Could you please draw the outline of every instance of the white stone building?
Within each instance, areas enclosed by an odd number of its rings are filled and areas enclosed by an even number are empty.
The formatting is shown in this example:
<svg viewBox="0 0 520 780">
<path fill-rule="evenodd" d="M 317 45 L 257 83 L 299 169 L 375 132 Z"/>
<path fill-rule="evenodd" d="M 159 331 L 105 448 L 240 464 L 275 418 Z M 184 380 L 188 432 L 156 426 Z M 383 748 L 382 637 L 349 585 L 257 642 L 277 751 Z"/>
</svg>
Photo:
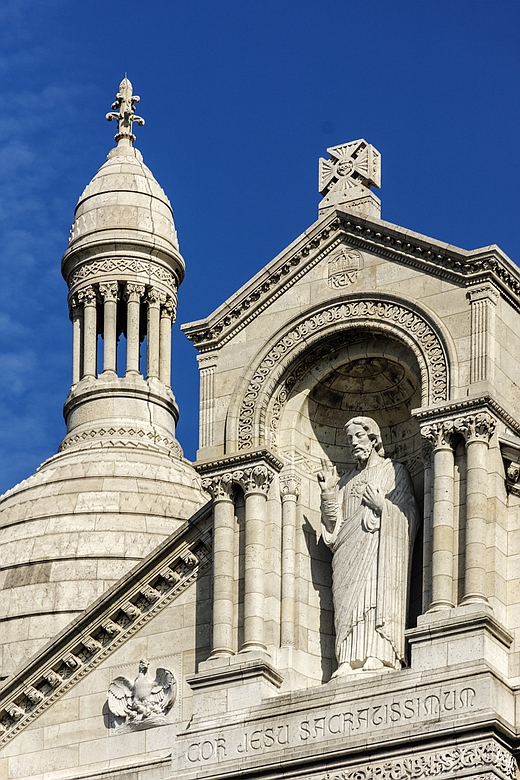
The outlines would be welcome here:
<svg viewBox="0 0 520 780">
<path fill-rule="evenodd" d="M 195 464 L 187 462 L 174 435 L 178 411 L 170 385 L 171 328 L 184 271 L 169 201 L 133 145 L 134 97 L 126 79 L 116 99 L 117 145 L 79 199 L 62 270 L 68 286 L 73 335 L 73 383 L 65 405 L 67 431 L 58 453 L 0 499 L 0 780 L 211 778 L 298 778 L 308 780 L 400 780 L 406 778 L 516 778 L 519 725 L 517 700 L 520 681 L 520 346 L 520 271 L 496 245 L 468 252 L 383 221 L 373 188 L 380 185 L 380 154 L 363 139 L 330 148 L 321 163 L 319 219 L 208 318 L 182 327 L 200 353 L 200 446 Z M 371 671 L 330 679 L 336 667 L 330 554 L 321 537 L 319 472 L 324 461 L 344 473 L 353 466 L 343 425 L 358 414 L 378 422 L 387 456 L 407 466 L 421 518 L 408 575 L 407 661 L 402 669 Z"/>
</svg>

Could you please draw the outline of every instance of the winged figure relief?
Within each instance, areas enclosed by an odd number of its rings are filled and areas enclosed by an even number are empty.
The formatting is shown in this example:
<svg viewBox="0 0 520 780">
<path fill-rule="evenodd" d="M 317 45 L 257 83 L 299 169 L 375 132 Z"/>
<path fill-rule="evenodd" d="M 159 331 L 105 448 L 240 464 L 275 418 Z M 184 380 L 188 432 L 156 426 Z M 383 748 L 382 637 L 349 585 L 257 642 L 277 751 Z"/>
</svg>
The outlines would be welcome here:
<svg viewBox="0 0 520 780">
<path fill-rule="evenodd" d="M 157 667 L 154 679 L 148 672 L 150 662 L 142 659 L 139 664 L 138 674 L 133 683 L 127 678 L 123 676 L 116 677 L 110 684 L 108 691 L 108 706 L 110 711 L 121 724 L 125 725 L 140 724 L 145 725 L 145 721 L 156 721 L 157 717 L 165 716 L 175 700 L 177 683 L 174 676 L 169 670 Z"/>
</svg>

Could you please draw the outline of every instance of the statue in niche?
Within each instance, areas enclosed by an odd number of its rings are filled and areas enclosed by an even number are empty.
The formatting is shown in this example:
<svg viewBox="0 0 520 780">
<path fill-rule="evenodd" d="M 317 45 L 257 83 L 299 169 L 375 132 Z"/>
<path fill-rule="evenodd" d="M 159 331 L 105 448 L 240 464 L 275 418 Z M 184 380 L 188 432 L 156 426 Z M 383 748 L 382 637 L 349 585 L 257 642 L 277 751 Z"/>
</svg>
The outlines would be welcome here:
<svg viewBox="0 0 520 780">
<path fill-rule="evenodd" d="M 123 676 L 116 677 L 111 683 L 108 689 L 108 707 L 121 731 L 139 730 L 151 726 L 160 725 L 167 722 L 166 715 L 175 700 L 176 692 L 176 682 L 174 676 L 169 670 L 161 668 L 156 669 L 155 679 L 147 672 L 151 662 L 143 659 L 139 662 L 139 672 L 133 683 L 127 678 Z"/>
<path fill-rule="evenodd" d="M 338 480 L 337 470 L 325 461 L 318 478 L 322 492 L 322 532 L 325 543 L 333 550 L 333 596 L 335 615 L 337 669 L 333 677 L 369 671 L 387 671 L 401 668 L 404 657 L 404 640 L 411 550 L 418 523 L 418 514 L 409 474 L 404 466 L 385 457 L 380 430 L 376 422 L 369 417 L 354 417 L 344 427 L 349 445 L 357 466 Z"/>
</svg>

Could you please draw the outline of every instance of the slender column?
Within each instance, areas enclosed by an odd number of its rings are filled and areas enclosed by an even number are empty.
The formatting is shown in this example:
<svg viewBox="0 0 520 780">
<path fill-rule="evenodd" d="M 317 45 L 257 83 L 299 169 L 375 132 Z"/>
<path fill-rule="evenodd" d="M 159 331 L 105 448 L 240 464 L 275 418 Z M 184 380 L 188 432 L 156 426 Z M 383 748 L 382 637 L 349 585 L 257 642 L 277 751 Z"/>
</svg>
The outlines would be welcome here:
<svg viewBox="0 0 520 780">
<path fill-rule="evenodd" d="M 99 285 L 100 294 L 103 300 L 104 308 L 103 339 L 104 344 L 103 361 L 103 373 L 116 373 L 117 365 L 117 315 L 118 285 L 117 281 L 109 283 L 103 283 Z"/>
<path fill-rule="evenodd" d="M 148 314 L 147 319 L 147 378 L 159 377 L 159 341 L 160 319 L 160 295 L 158 289 L 150 288 L 147 293 Z"/>
<path fill-rule="evenodd" d="M 145 291 L 144 285 L 132 283 L 127 283 L 125 289 L 125 295 L 127 303 L 127 356 L 126 375 L 137 375 L 140 373 L 139 366 L 140 342 L 140 303 Z"/>
<path fill-rule="evenodd" d="M 258 465 L 234 473 L 233 478 L 242 486 L 245 496 L 245 560 L 244 605 L 244 641 L 240 652 L 266 649 L 264 638 L 264 606 L 265 532 L 267 494 L 273 475 L 264 465 Z"/>
<path fill-rule="evenodd" d="M 281 632 L 280 643 L 282 647 L 286 646 L 295 647 L 295 547 L 297 502 L 300 489 L 300 479 L 293 474 L 288 473 L 280 476 L 282 508 L 282 549 L 281 572 Z"/>
<path fill-rule="evenodd" d="M 95 378 L 97 373 L 97 314 L 96 310 L 97 304 L 97 297 L 95 288 L 91 285 L 78 292 L 78 299 L 83 305 L 83 348 L 82 353 L 83 373 L 83 377 L 90 377 Z"/>
<path fill-rule="evenodd" d="M 496 422 L 488 413 L 482 412 L 456 420 L 456 429 L 463 434 L 466 442 L 467 477 L 466 482 L 466 527 L 465 550 L 465 583 L 462 604 L 487 603 L 485 591 L 487 511 L 487 491 L 488 471 L 487 456 L 490 439 L 495 429 Z"/>
<path fill-rule="evenodd" d="M 168 386 L 171 384 L 171 333 L 175 310 L 173 301 L 169 296 L 161 306 L 160 311 L 159 338 L 159 378 L 162 383 Z"/>
<path fill-rule="evenodd" d="M 232 475 L 228 473 L 220 476 L 211 477 L 203 480 L 203 488 L 213 496 L 213 624 L 212 657 L 223 657 L 233 655 L 233 592 L 234 570 L 235 530 L 235 518 L 233 496 L 233 484 Z"/>
<path fill-rule="evenodd" d="M 427 611 L 432 600 L 431 584 L 432 578 L 432 551 L 433 547 L 432 540 L 433 533 L 432 528 L 432 514 L 433 508 L 432 493 L 433 489 L 432 480 L 432 452 L 428 442 L 424 441 L 422 449 L 422 458 L 424 466 L 424 516 L 423 539 L 423 587 L 422 610 L 423 612 Z"/>
<path fill-rule="evenodd" d="M 453 421 L 444 421 L 423 426 L 420 433 L 431 443 L 433 451 L 433 486 L 432 551 L 432 598 L 429 611 L 445 610 L 453 607 L 453 559 L 454 537 L 454 455 L 452 447 Z"/>
<path fill-rule="evenodd" d="M 83 336 L 83 310 L 76 296 L 70 300 L 70 316 L 73 326 L 73 349 L 72 372 L 72 385 L 80 381 L 82 374 L 82 359 L 81 348 Z"/>
</svg>

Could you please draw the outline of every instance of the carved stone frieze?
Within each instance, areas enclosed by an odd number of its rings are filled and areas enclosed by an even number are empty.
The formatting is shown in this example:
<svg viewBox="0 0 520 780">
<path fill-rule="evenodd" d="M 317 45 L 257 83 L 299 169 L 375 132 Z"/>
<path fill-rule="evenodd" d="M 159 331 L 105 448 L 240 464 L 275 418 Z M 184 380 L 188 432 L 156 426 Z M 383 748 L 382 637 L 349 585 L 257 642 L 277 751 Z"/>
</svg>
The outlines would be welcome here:
<svg viewBox="0 0 520 780">
<path fill-rule="evenodd" d="M 361 321 L 368 326 L 372 323 L 406 339 L 407 343 L 415 344 L 425 358 L 427 364 L 424 368 L 423 384 L 430 387 L 430 402 L 435 403 L 447 400 L 448 388 L 448 366 L 444 347 L 432 327 L 418 311 L 408 308 L 405 304 L 389 300 L 363 298 L 363 300 L 351 300 L 325 308 L 302 321 L 271 348 L 255 371 L 246 391 L 239 414 L 238 431 L 239 450 L 248 449 L 253 446 L 255 416 L 258 412 L 258 399 L 274 370 L 286 361 L 291 352 L 297 351 L 300 345 L 306 346 L 308 337 L 322 331 L 327 332 L 332 324 L 354 326 Z M 278 400 L 281 406 L 286 401 L 285 397 Z"/>
<path fill-rule="evenodd" d="M 504 778 L 504 780 L 515 780 L 517 765 L 511 753 L 494 741 L 474 743 L 432 752 L 416 754 L 391 760 L 374 762 L 325 773 L 314 774 L 305 777 L 304 780 L 407 780 L 427 778 L 456 778 L 462 775 L 467 778 Z M 490 775 L 484 774 L 486 769 L 490 771 Z M 472 773 L 478 771 L 478 776 Z"/>
<path fill-rule="evenodd" d="M 138 274 L 142 274 L 148 278 L 161 282 L 168 286 L 176 289 L 177 283 L 174 276 L 170 271 L 155 263 L 131 258 L 107 258 L 102 260 L 95 260 L 84 264 L 75 269 L 68 279 L 69 288 L 73 288 L 78 284 L 86 280 L 108 274 L 123 276 L 127 273 Z"/>
<path fill-rule="evenodd" d="M 66 436 L 59 446 L 59 452 L 64 451 L 75 445 L 80 444 L 84 446 L 86 442 L 91 442 L 92 447 L 99 446 L 99 442 L 103 440 L 103 446 L 137 447 L 151 449 L 161 448 L 166 450 L 177 457 L 183 457 L 182 448 L 178 442 L 170 437 L 162 436 L 153 431 L 143 429 L 136 427 L 127 427 L 120 426 L 105 428 L 94 428 Z"/>
<path fill-rule="evenodd" d="M 117 589 L 96 604 L 91 615 L 89 610 L 66 632 L 60 635 L 60 641 L 55 645 L 49 645 L 5 685 L 0 696 L 0 747 L 17 734 L 95 668 L 173 600 L 183 593 L 210 564 L 210 550 L 205 544 L 211 518 L 207 509 L 201 509 L 199 518 L 200 528 L 193 526 L 163 545 L 153 560 L 148 559 L 121 580 Z M 152 590 L 157 597 L 149 598 Z"/>
<path fill-rule="evenodd" d="M 475 414 L 457 418 L 455 421 L 455 427 L 457 432 L 461 433 L 467 442 L 478 440 L 489 442 L 496 428 L 496 421 L 488 412 L 480 412 Z"/>
</svg>

